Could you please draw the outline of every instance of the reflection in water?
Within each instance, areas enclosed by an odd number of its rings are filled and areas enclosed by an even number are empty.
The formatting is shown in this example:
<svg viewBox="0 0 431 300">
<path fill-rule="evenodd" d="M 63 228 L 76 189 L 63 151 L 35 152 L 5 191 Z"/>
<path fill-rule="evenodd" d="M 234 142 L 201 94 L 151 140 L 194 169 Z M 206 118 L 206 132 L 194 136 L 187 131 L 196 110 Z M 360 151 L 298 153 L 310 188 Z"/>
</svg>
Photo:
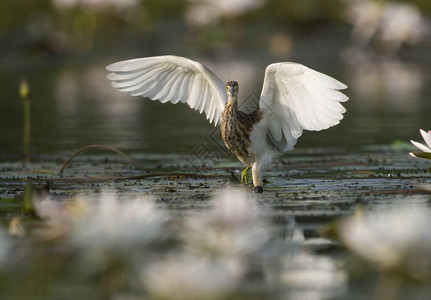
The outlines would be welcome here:
<svg viewBox="0 0 431 300">
<path fill-rule="evenodd" d="M 318 255 L 303 247 L 306 242 L 300 229 L 296 228 L 293 233 L 284 246 L 285 250 L 281 256 L 274 261 L 270 261 L 264 268 L 265 277 L 270 285 L 279 289 L 281 294 L 287 299 L 306 299 L 315 300 L 332 298 L 343 295 L 347 290 L 347 278 L 346 270 L 334 256 Z"/>
<path fill-rule="evenodd" d="M 112 137 L 119 136 L 123 137 L 120 147 L 123 148 L 133 147 L 128 138 L 128 128 L 135 126 L 139 123 L 139 101 L 142 99 L 132 99 L 126 95 L 117 92 L 111 88 L 109 83 L 106 79 L 106 72 L 103 65 L 91 65 L 80 72 L 78 72 L 66 69 L 61 71 L 57 77 L 55 87 L 55 96 L 57 111 L 58 115 L 64 120 L 61 125 L 62 132 L 71 132 L 65 138 L 74 144 L 78 144 L 79 136 L 86 133 L 90 135 L 88 143 L 93 143 L 90 139 L 98 140 L 102 139 L 101 143 L 106 143 L 110 146 Z"/>
<path fill-rule="evenodd" d="M 243 278 L 244 271 L 242 266 L 235 262 L 224 259 L 211 259 L 194 255 L 180 255 L 173 253 L 165 259 L 153 263 L 148 267 L 142 268 L 142 284 L 146 286 L 152 299 L 176 299 L 180 300 L 199 299 L 231 299 L 229 297 L 238 286 Z"/>
<path fill-rule="evenodd" d="M 33 120 L 31 146 L 33 153 L 70 153 L 74 150 L 89 144 L 104 144 L 116 147 L 124 151 L 137 151 L 148 154 L 161 153 L 189 154 L 212 134 L 215 128 L 207 122 L 205 117 L 183 105 L 162 104 L 138 97 L 132 97 L 111 88 L 106 78 L 105 63 L 82 68 L 64 68 L 59 71 L 51 71 L 39 72 L 37 78 L 29 78 L 35 91 L 32 97 L 31 116 Z M 347 104 L 347 112 L 344 122 L 327 133 L 306 132 L 297 147 L 337 145 L 342 147 L 359 146 L 370 142 L 389 143 L 396 139 L 404 139 L 408 141 L 417 130 L 428 126 L 426 121 L 429 117 L 430 101 L 423 101 L 423 95 L 428 79 L 427 74 L 418 65 L 391 58 L 376 58 L 356 50 L 347 53 L 348 64 L 346 78 L 340 77 L 350 87 L 347 93 L 353 101 Z M 239 97 L 240 102 L 245 100 L 258 102 L 267 61 L 262 61 L 255 59 L 236 59 L 210 60 L 206 58 L 203 62 L 225 81 L 232 80 L 238 81 L 240 86 Z M 16 153 L 22 150 L 22 110 L 17 100 L 6 98 L 0 102 L 2 115 L 0 125 L 11 129 L 3 135 L 2 154 Z"/>
<path fill-rule="evenodd" d="M 336 261 L 333 257 L 317 255 L 303 251 L 297 253 L 286 255 L 282 261 L 282 271 L 279 278 L 281 282 L 287 286 L 289 299 L 309 299 L 311 300 L 326 299 L 341 295 L 347 291 L 347 276 L 344 269 L 337 265 Z"/>
<path fill-rule="evenodd" d="M 371 109 L 375 110 L 381 107 L 387 107 L 390 111 L 403 112 L 417 112 L 420 108 L 420 103 L 423 80 L 422 70 L 415 63 L 407 63 L 395 58 L 379 57 L 367 53 L 355 48 L 350 48 L 344 52 L 345 59 L 350 67 L 349 79 L 351 87 L 360 98 L 353 103 L 360 109 Z"/>
<path fill-rule="evenodd" d="M 94 111 L 109 116 L 121 115 L 135 118 L 136 102 L 130 101 L 130 96 L 113 91 L 108 80 L 106 80 L 107 71 L 105 70 L 103 65 L 92 65 L 80 72 L 75 72 L 68 70 L 63 70 L 58 74 L 55 92 L 55 95 L 58 106 L 59 112 L 65 116 L 77 116 L 82 108 L 79 106 L 95 105 Z"/>
<path fill-rule="evenodd" d="M 55 7 L 60 10 L 69 9 L 73 9 L 77 7 L 85 7 L 85 9 L 93 10 L 102 9 L 108 9 L 113 7 L 116 8 L 125 8 L 136 7 L 140 0 L 52 0 Z"/>
</svg>

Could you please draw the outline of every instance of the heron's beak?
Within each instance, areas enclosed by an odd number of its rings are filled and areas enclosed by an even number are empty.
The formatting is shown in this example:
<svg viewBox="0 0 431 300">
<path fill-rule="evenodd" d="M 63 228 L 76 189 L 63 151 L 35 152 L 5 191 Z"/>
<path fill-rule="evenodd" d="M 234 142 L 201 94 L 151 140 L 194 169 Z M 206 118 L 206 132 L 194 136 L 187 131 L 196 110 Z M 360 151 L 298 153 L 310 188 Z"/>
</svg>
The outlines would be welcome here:
<svg viewBox="0 0 431 300">
<path fill-rule="evenodd" d="M 236 89 L 233 87 L 229 87 L 228 91 L 228 95 L 232 96 L 236 95 Z"/>
</svg>

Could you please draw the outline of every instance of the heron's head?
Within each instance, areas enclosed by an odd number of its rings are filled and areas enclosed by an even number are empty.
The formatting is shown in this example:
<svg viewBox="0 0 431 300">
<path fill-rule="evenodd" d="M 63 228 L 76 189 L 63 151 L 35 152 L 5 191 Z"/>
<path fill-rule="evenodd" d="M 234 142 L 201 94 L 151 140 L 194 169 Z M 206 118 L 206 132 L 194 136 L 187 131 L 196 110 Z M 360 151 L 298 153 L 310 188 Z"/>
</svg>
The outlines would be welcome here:
<svg viewBox="0 0 431 300">
<path fill-rule="evenodd" d="M 237 96 L 239 88 L 238 85 L 239 84 L 235 81 L 228 81 L 226 85 L 226 92 L 228 96 L 235 97 Z"/>
</svg>

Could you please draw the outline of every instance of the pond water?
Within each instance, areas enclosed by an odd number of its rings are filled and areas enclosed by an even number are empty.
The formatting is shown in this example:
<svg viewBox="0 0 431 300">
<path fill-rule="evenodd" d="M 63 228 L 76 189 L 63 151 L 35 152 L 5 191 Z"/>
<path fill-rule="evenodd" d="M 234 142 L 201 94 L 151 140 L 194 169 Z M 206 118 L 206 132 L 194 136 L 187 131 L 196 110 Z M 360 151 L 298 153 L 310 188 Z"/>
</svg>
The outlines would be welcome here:
<svg viewBox="0 0 431 300">
<path fill-rule="evenodd" d="M 31 151 L 32 155 L 68 153 L 87 144 L 104 144 L 116 147 L 127 152 L 188 154 L 215 130 L 203 116 L 183 105 L 165 105 L 121 93 L 110 87 L 104 68 L 107 64 L 126 58 L 139 57 L 132 54 L 128 56 L 111 54 L 101 58 L 88 59 L 88 63 L 73 64 L 62 62 L 46 64 L 44 60 L 26 58 L 20 63 L 9 65 L 0 76 L 4 88 L 0 105 L 0 127 L 2 131 L 2 140 L 0 146 L 0 157 L 4 160 L 11 158 L 18 159 L 22 146 L 22 104 L 17 93 L 20 80 L 26 77 L 31 87 Z M 300 51 L 308 45 L 298 45 L 298 52 L 284 59 L 303 63 L 315 69 L 333 76 L 349 86 L 345 93 L 352 99 L 345 104 L 347 112 L 341 124 L 324 132 L 305 132 L 296 148 L 323 147 L 357 150 L 370 145 L 387 145 L 396 140 L 408 142 L 412 139 L 420 139 L 418 128 L 428 129 L 431 106 L 430 70 L 426 66 L 429 59 L 421 52 L 407 59 L 367 56 L 358 50 L 340 49 L 336 52 L 321 53 L 317 58 Z M 260 95 L 265 66 L 281 58 L 254 56 L 244 58 L 236 54 L 230 59 L 197 57 L 193 58 L 206 64 L 225 81 L 234 79 L 240 83 L 240 100 Z"/>
<path fill-rule="evenodd" d="M 286 154 L 265 174 L 267 179 L 264 195 L 254 195 L 249 188 L 243 188 L 265 211 L 275 232 L 271 248 L 260 266 L 251 265 L 251 271 L 234 295 L 245 298 L 268 296 L 293 299 L 361 299 L 393 292 L 402 298 L 409 294 L 422 298 L 430 293 L 430 285 L 393 284 L 389 292 L 381 287 L 386 284 L 375 268 L 362 266 L 338 243 L 321 233 L 332 222 L 353 214 L 359 204 L 368 212 L 391 207 L 415 206 L 428 209 L 429 193 L 422 187 L 431 184 L 431 178 L 426 171 L 430 165 L 427 161 L 415 160 L 406 154 L 415 148 L 408 143 L 410 139 L 423 142 L 418 129 L 431 129 L 431 75 L 428 48 L 406 53 L 405 57 L 376 55 L 346 47 L 335 48 L 322 46 L 318 57 L 309 53 L 310 40 L 299 41 L 289 60 L 298 61 L 336 78 L 350 86 L 345 92 L 351 99 L 345 105 L 347 112 L 340 125 L 322 132 L 304 132 L 294 151 Z M 110 87 L 104 66 L 115 61 L 137 56 L 136 51 L 129 56 L 108 54 L 86 59 L 82 62 L 48 61 L 40 58 L 25 58 L 19 63 L 5 63 L 11 68 L 0 71 L 3 89 L 0 95 L 0 197 L 3 204 L 0 213 L 2 222 L 6 227 L 13 217 L 20 216 L 29 231 L 41 222 L 22 215 L 20 195 L 29 181 L 39 187 L 51 180 L 50 198 L 60 205 L 71 202 L 78 193 L 97 200 L 102 190 L 116 190 L 121 201 L 142 195 L 156 197 L 156 206 L 166 209 L 174 216 L 174 223 L 212 207 L 211 194 L 235 184 L 233 177 L 239 177 L 242 165 L 224 150 L 217 128 L 207 123 L 205 117 L 183 105 L 162 104 L 120 93 Z M 204 63 L 224 80 L 237 80 L 240 86 L 240 98 L 256 97 L 260 92 L 265 66 L 277 58 L 233 53 L 228 58 L 192 57 Z M 71 290 L 73 295 L 101 296 L 87 284 L 75 279 L 81 272 L 65 263 L 68 273 L 55 280 L 57 284 L 47 292 L 57 298 Z M 23 164 L 23 136 L 22 103 L 17 93 L 19 81 L 25 77 L 30 84 L 31 122 L 30 163 Z M 76 157 L 64 171 L 64 178 L 58 175 L 61 164 L 74 150 L 90 144 L 97 144 L 115 147 L 129 154 L 140 162 L 139 167 L 105 150 L 91 150 Z M 132 282 L 125 291 L 123 286 L 114 292 L 138 294 Z M 35 270 L 48 259 L 42 256 L 35 264 Z M 11 294 L 15 291 L 6 284 L 3 288 Z M 15 273 L 16 278 L 24 282 L 26 277 Z M 294 234 L 302 236 L 299 243 Z"/>
</svg>

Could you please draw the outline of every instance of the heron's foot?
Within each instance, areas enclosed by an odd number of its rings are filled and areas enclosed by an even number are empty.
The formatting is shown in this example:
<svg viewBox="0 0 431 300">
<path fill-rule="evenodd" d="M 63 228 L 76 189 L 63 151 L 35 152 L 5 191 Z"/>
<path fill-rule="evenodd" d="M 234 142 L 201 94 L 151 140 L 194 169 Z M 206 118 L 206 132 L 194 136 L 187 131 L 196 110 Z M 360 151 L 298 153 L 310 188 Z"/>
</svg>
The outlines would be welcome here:
<svg viewBox="0 0 431 300">
<path fill-rule="evenodd" d="M 263 193 L 263 189 L 262 186 L 256 186 L 254 190 L 255 193 Z"/>
<path fill-rule="evenodd" d="M 250 168 L 251 167 L 247 167 L 242 171 L 241 176 L 241 185 L 242 183 L 246 185 L 247 185 L 249 181 L 248 171 Z"/>
</svg>

